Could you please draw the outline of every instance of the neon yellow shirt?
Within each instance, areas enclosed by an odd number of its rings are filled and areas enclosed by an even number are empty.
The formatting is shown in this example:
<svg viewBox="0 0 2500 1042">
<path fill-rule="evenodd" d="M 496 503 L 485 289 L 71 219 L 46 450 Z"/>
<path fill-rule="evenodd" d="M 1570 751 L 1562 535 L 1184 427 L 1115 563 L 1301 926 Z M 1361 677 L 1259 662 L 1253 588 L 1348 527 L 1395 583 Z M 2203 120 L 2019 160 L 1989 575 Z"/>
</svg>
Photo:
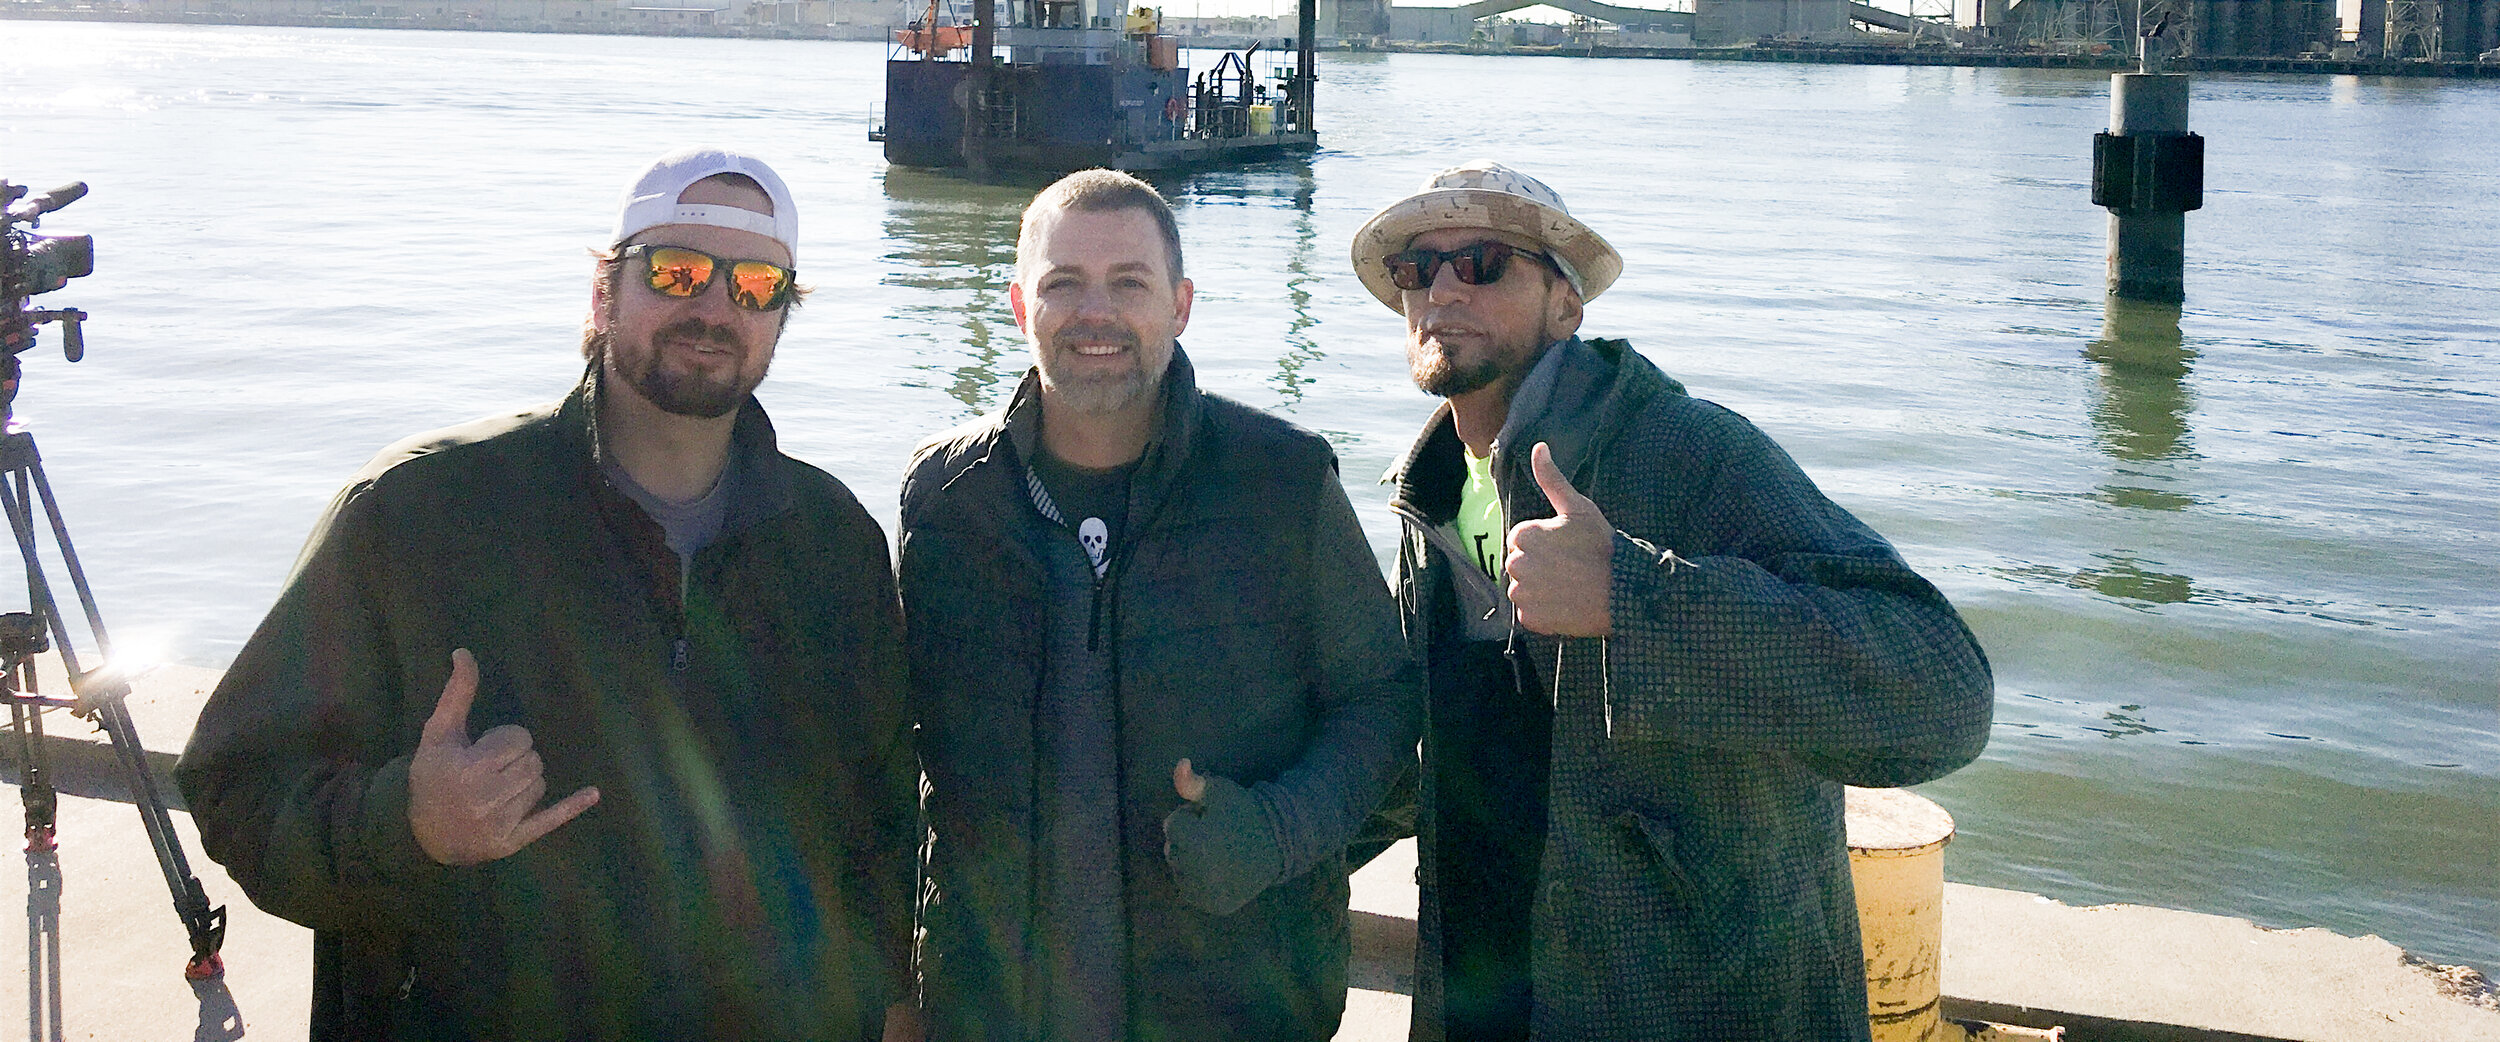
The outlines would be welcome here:
<svg viewBox="0 0 2500 1042">
<path fill-rule="evenodd" d="M 1504 522 L 1500 497 L 1493 477 L 1490 457 L 1480 458 L 1462 447 L 1462 454 L 1467 466 L 1467 479 L 1463 487 L 1459 511 L 1452 525 L 1461 545 L 1467 548 L 1485 574 L 1498 582 L 1504 579 L 1504 562 L 1507 526 Z"/>
</svg>

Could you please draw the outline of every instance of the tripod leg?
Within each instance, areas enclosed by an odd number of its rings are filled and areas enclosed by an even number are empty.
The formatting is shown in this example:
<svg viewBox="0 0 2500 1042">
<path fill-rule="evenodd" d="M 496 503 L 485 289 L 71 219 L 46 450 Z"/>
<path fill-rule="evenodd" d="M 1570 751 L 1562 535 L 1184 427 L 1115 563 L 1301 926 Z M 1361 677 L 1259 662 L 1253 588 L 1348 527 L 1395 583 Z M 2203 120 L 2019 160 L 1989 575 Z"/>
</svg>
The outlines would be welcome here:
<svg viewBox="0 0 2500 1042">
<path fill-rule="evenodd" d="M 29 853 L 46 853 L 56 849 L 57 793 L 49 782 L 41 724 L 40 707 L 13 702 L 10 707 L 12 730 L 18 741 L 21 800 L 24 812 L 26 849 Z"/>
<path fill-rule="evenodd" d="M 146 755 L 124 703 L 126 689 L 101 701 L 95 714 L 96 723 L 106 732 L 129 777 L 133 798 L 172 896 L 176 912 L 186 927 L 193 953 L 184 972 L 189 979 L 203 980 L 222 975 L 221 949 L 227 916 L 223 907 L 211 907 L 201 884 L 190 870 L 169 813 L 146 763 Z"/>
<path fill-rule="evenodd" d="M 130 690 L 126 680 L 110 675 L 83 674 L 67 627 L 42 570 L 34 526 L 35 498 L 38 494 L 91 632 L 101 646 L 106 642 L 101 619 L 29 432 L 19 431 L 0 438 L 0 457 L 8 460 L 7 481 L 0 481 L 0 506 L 5 506 L 26 570 L 31 611 L 48 626 L 79 705 L 73 712 L 93 720 L 107 735 L 127 773 L 133 799 L 189 937 L 192 954 L 185 967 L 185 977 L 197 981 L 222 975 L 221 949 L 226 923 L 225 909 L 209 905 L 204 889 L 189 869 L 168 812 L 147 766 L 145 753 L 123 703 Z M 32 670 L 25 677 L 31 689 Z"/>
<path fill-rule="evenodd" d="M 28 974 L 26 979 L 29 1038 L 57 1042 L 65 1037 L 63 1029 L 63 988 L 61 968 L 60 915 L 61 870 L 57 850 L 27 851 Z"/>
</svg>

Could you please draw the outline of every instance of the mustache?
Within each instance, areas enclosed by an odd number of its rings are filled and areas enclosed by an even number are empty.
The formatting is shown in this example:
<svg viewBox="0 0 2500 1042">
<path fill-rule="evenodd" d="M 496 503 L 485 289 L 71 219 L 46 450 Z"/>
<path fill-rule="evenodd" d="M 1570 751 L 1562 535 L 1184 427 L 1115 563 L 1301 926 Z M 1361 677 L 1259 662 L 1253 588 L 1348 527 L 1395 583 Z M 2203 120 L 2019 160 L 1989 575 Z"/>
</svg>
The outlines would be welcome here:
<svg viewBox="0 0 2500 1042">
<path fill-rule="evenodd" d="M 738 348 L 742 345 L 736 331 L 727 326 L 704 321 L 700 318 L 690 316 L 661 328 L 654 336 L 655 340 L 664 339 L 706 342 L 725 348 Z"/>
<path fill-rule="evenodd" d="M 1110 323 L 1073 323 L 1059 329 L 1051 339 L 1054 345 L 1075 341 L 1085 341 L 1118 344 L 1132 350 L 1140 347 L 1140 341 L 1135 332 L 1123 326 Z"/>
</svg>

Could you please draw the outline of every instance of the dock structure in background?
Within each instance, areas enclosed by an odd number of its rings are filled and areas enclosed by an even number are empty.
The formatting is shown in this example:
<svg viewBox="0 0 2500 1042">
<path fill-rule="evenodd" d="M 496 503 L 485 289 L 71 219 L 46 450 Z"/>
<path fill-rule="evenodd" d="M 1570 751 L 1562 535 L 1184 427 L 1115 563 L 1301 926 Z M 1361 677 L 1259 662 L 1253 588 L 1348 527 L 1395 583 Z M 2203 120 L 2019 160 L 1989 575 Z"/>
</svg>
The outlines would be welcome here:
<svg viewBox="0 0 2500 1042">
<path fill-rule="evenodd" d="M 2386 0 L 2380 49 L 2383 55 L 2392 58 L 2436 58 L 2442 53 L 2444 4 L 2441 0 Z"/>
<path fill-rule="evenodd" d="M 2343 40 L 2333 0 L 2152 0 L 2140 6 L 2133 0 L 2021 0 L 2008 8 L 2000 38 L 2012 43 L 2053 48 L 2130 51 L 2137 36 L 2148 26 L 2167 23 L 2164 33 L 2177 57 L 2325 57 Z"/>
</svg>

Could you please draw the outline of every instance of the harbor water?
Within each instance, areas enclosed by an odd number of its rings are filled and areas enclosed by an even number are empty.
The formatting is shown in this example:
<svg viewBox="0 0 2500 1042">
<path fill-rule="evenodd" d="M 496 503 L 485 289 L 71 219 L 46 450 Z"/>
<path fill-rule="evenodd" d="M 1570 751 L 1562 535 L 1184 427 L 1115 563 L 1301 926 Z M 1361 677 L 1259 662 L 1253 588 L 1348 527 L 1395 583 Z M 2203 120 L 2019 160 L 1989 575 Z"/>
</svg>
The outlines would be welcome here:
<svg viewBox="0 0 2500 1042">
<path fill-rule="evenodd" d="M 1308 159 L 1168 179 L 1199 294 L 1185 342 L 1205 384 L 1326 433 L 1384 562 L 1395 533 L 1377 478 L 1433 407 L 1404 377 L 1400 319 L 1367 296 L 1347 266 L 1353 229 L 1436 169 L 1484 155 L 1543 177 L 1626 255 L 1626 275 L 1589 309 L 1588 331 L 1627 338 L 1691 388 L 1766 427 L 1836 499 L 1884 533 L 1963 610 L 1993 659 L 2000 691 L 1993 740 L 1981 762 L 1923 789 L 1960 822 L 1947 877 L 2085 903 L 2129 901 L 2384 937 L 2429 959 L 2500 970 L 2500 186 L 2500 82 L 2200 75 L 2191 120 L 2208 141 L 2205 208 L 2189 216 L 2184 313 L 2113 312 L 2102 299 L 2104 214 L 2089 204 L 2090 138 L 2109 118 L 2105 73 L 1355 53 L 1320 59 L 1321 151 Z M 52 329 L 30 354 L 17 414 L 33 427 L 122 657 L 224 665 L 270 603 L 308 529 L 342 481 L 384 444 L 422 429 L 553 399 L 576 377 L 589 263 L 628 172 L 679 143 L 728 142 L 770 157 L 802 206 L 801 280 L 812 285 L 763 392 L 788 450 L 841 476 L 890 528 L 898 473 L 918 439 L 1001 403 L 1028 362 L 1006 301 L 1017 212 L 1031 190 L 886 167 L 868 136 L 885 56 L 878 44 L 0 21 L 0 176 L 41 189 L 82 178 L 94 192 L 43 226 L 95 235 L 98 272 L 38 301 L 88 310 L 86 361 L 65 365 Z"/>
</svg>

